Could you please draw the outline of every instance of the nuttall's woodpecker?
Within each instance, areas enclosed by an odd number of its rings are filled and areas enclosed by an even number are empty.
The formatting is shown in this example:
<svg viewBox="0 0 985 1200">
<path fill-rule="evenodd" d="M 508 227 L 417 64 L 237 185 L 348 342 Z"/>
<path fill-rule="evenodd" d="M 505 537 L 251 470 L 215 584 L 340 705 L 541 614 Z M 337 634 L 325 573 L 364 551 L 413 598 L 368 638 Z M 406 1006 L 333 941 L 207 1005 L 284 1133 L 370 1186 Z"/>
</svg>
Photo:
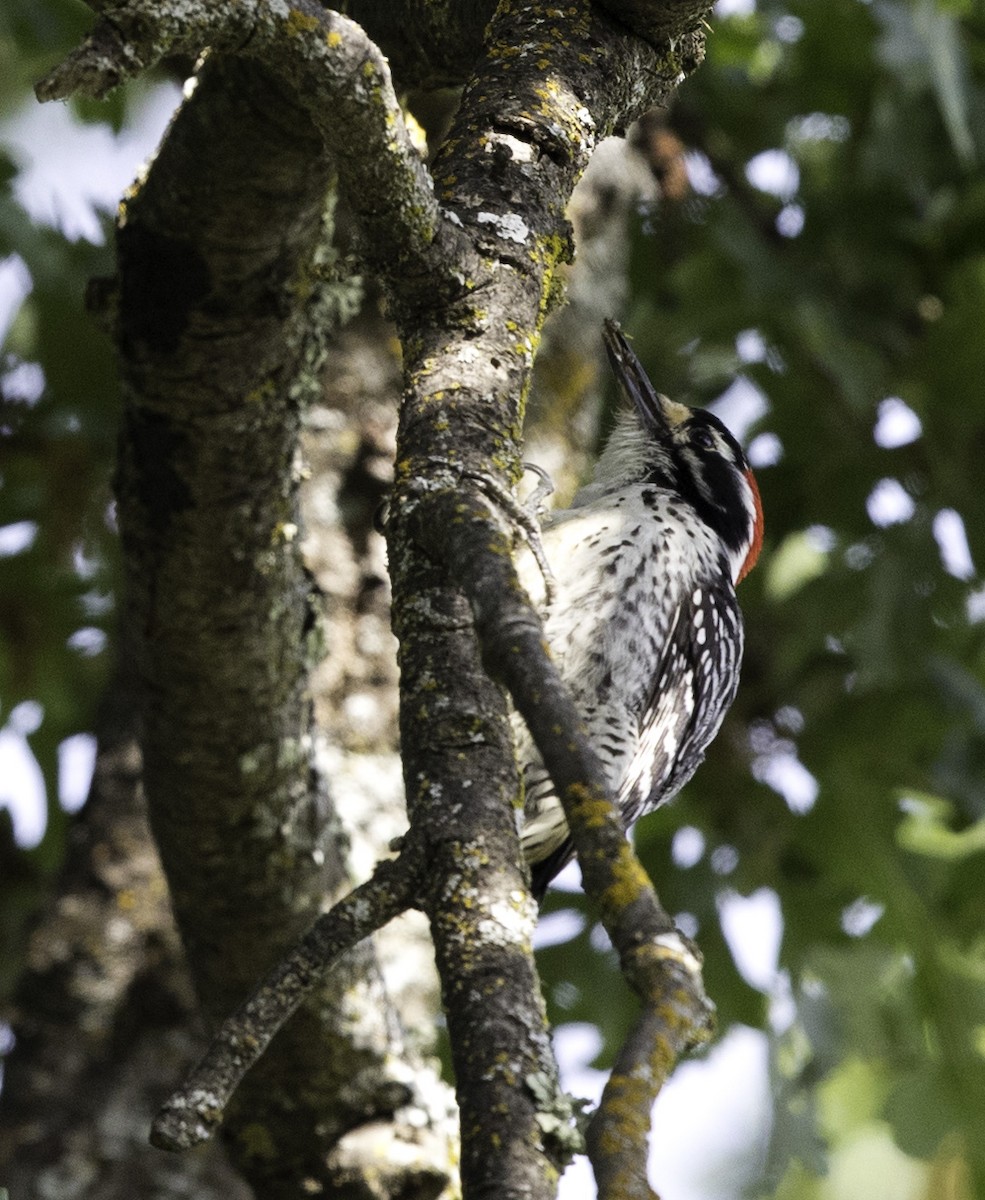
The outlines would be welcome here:
<svg viewBox="0 0 985 1200">
<path fill-rule="evenodd" d="M 593 480 L 577 494 L 570 508 L 552 513 L 541 528 L 542 546 L 556 580 L 550 599 L 532 553 L 524 550 L 518 560 L 521 580 L 540 609 L 552 655 L 576 702 L 628 829 L 641 816 L 673 797 L 694 774 L 736 694 L 743 644 L 742 623 L 734 588 L 756 562 L 762 544 L 763 518 L 757 484 L 738 442 L 715 415 L 676 403 L 657 393 L 616 322 L 605 324 L 604 339 L 612 369 L 631 408 L 622 413 L 598 461 Z M 515 730 L 526 792 L 521 844 L 532 869 L 533 893 L 540 899 L 550 881 L 574 854 L 562 807 L 524 724 L 515 716 Z"/>
</svg>

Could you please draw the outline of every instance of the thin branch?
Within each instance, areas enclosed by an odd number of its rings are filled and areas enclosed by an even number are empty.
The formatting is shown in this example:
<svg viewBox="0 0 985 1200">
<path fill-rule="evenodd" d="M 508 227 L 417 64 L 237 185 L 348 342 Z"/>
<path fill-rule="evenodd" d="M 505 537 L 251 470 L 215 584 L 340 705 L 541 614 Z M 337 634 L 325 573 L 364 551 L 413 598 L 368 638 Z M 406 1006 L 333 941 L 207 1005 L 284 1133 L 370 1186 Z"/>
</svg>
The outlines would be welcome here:
<svg viewBox="0 0 985 1200">
<path fill-rule="evenodd" d="M 642 1010 L 620 1049 L 598 1108 L 589 1124 L 586 1136 L 587 1151 L 595 1173 L 599 1197 L 605 1200 L 658 1200 L 647 1181 L 647 1147 L 653 1103 L 682 1055 L 711 1037 L 714 1010 L 703 989 L 698 952 L 674 929 L 630 950 L 631 965 L 622 955 L 622 967 L 643 1002 Z"/>
<path fill-rule="evenodd" d="M 242 1006 L 225 1021 L 200 1063 L 160 1109 L 152 1125 L 151 1142 L 162 1149 L 184 1150 L 208 1140 L 222 1121 L 230 1098 L 247 1071 L 258 1061 L 274 1036 L 339 957 L 413 905 L 423 865 L 419 850 L 408 840 L 398 859 L 379 863 L 372 876 L 323 914 L 288 954 L 272 970 Z"/>
<path fill-rule="evenodd" d="M 483 496 L 464 497 L 459 490 L 424 494 L 409 503 L 413 534 L 429 554 L 443 559 L 470 601 L 486 669 L 506 686 L 531 732 L 561 799 L 581 865 L 586 892 L 599 904 L 602 920 L 619 955 L 623 972 L 644 1008 L 620 1055 L 590 1130 L 589 1149 L 602 1198 L 649 1200 L 652 1194 L 646 1181 L 646 1142 L 652 1105 L 682 1051 L 709 1037 L 712 1010 L 703 990 L 699 960 L 660 905 L 650 881 L 625 836 L 621 815 L 608 792 L 603 767 L 589 742 L 577 710 L 547 650 L 542 625 L 521 586 L 511 559 L 510 539 Z"/>
</svg>

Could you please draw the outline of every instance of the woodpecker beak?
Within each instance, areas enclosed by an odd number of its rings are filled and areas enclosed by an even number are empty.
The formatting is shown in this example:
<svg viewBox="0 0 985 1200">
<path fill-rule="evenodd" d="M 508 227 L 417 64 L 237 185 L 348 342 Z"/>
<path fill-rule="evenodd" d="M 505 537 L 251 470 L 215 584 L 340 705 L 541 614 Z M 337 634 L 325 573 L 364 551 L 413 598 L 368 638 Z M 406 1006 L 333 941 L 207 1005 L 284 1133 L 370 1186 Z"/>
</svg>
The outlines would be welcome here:
<svg viewBox="0 0 985 1200">
<path fill-rule="evenodd" d="M 643 424 L 659 439 L 664 439 L 690 415 L 686 406 L 672 401 L 656 391 L 617 322 L 607 319 L 604 323 L 603 338 L 613 372 L 624 394 L 636 410 Z"/>
</svg>

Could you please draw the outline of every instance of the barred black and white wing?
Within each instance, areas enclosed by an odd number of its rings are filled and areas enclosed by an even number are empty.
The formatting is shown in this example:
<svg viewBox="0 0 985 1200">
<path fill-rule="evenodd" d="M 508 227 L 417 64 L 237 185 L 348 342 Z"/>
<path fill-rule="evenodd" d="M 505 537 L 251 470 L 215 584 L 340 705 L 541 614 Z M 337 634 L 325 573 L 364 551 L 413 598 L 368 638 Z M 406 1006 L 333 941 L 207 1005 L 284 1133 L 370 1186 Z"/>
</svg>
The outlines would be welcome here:
<svg viewBox="0 0 985 1200">
<path fill-rule="evenodd" d="M 623 778 L 619 802 L 628 828 L 641 816 L 674 796 L 694 775 L 734 699 L 738 686 L 743 643 L 741 616 L 730 580 L 721 577 L 700 583 L 681 602 L 649 694 L 640 714 L 635 752 Z"/>
</svg>

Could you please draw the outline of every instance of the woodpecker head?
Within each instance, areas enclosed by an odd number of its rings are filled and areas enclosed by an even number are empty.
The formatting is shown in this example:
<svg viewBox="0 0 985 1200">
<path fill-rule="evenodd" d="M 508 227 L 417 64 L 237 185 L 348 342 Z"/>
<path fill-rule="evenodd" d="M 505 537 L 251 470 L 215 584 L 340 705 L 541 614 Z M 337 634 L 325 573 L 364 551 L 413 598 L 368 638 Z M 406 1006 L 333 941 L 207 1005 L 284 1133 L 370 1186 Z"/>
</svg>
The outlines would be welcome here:
<svg viewBox="0 0 985 1200">
<path fill-rule="evenodd" d="M 729 557 L 733 582 L 737 583 L 751 570 L 759 555 L 763 537 L 763 513 L 755 478 L 738 442 L 719 419 L 707 411 L 689 408 L 657 393 L 617 323 L 605 321 L 604 340 L 612 368 L 631 409 L 621 415 L 597 464 L 594 482 L 584 491 L 584 502 L 633 483 L 648 482 L 679 495 L 719 537 Z"/>
</svg>

